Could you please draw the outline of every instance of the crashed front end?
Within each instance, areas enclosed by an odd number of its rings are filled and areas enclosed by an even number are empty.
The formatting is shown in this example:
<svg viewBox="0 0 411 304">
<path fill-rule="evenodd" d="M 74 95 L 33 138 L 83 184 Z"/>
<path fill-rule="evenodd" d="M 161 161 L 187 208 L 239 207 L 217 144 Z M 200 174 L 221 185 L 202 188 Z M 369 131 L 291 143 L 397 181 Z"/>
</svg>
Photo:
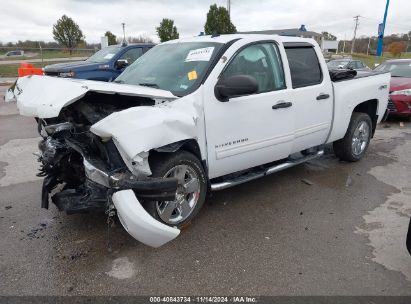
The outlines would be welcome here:
<svg viewBox="0 0 411 304">
<path fill-rule="evenodd" d="M 105 211 L 109 207 L 111 194 L 116 191 L 129 189 L 133 190 L 137 197 L 143 200 L 170 200 L 174 199 L 177 184 L 177 180 L 172 178 L 160 179 L 145 177 L 138 179 L 128 169 L 114 144 L 112 139 L 105 142 L 89 131 L 76 129 L 71 123 L 63 123 L 46 125 L 44 120 L 40 119 L 39 126 L 43 139 L 39 144 L 40 153 L 39 158 L 41 165 L 39 176 L 44 176 L 42 199 L 42 208 L 48 208 L 49 194 L 61 184 L 65 185 L 60 191 L 52 195 L 51 199 L 60 210 L 69 213 L 76 213 L 99 209 Z"/>
<path fill-rule="evenodd" d="M 64 211 L 70 214 L 84 212 L 104 212 L 116 209 L 122 224 L 131 235 L 140 241 L 151 246 L 158 247 L 179 235 L 179 230 L 165 225 L 154 220 L 141 206 L 140 201 L 174 200 L 177 186 L 177 180 L 173 178 L 161 179 L 146 177 L 138 178 L 129 171 L 114 144 L 112 139 L 105 142 L 89 131 L 76 129 L 73 124 L 67 122 L 47 125 L 45 120 L 39 120 L 39 128 L 44 139 L 39 143 L 39 159 L 41 166 L 39 176 L 44 176 L 42 191 L 42 208 L 48 208 L 49 197 L 60 211 Z M 142 224 L 136 228 L 136 222 Z"/>
<path fill-rule="evenodd" d="M 19 81 L 14 91 L 20 113 L 29 116 L 35 116 L 42 139 L 39 143 L 38 159 L 41 164 L 39 176 L 44 177 L 41 204 L 42 208 L 48 208 L 50 199 L 60 211 L 64 211 L 68 214 L 99 211 L 111 214 L 115 211 L 125 229 L 136 239 L 149 246 L 158 247 L 178 236 L 180 230 L 155 220 L 144 208 L 141 203 L 153 203 L 157 201 L 174 200 L 179 181 L 175 178 L 152 178 L 148 162 L 149 149 L 183 139 L 188 135 L 180 130 L 190 129 L 194 124 L 192 120 L 180 126 L 178 117 L 174 120 L 167 122 L 170 109 L 156 108 L 157 99 L 135 94 L 120 94 L 113 92 L 108 93 L 90 89 L 92 82 L 87 82 L 86 91 L 73 101 L 59 105 L 60 109 L 51 109 L 58 115 L 52 115 L 43 97 L 37 106 L 31 98 L 27 98 L 30 86 L 25 85 L 26 79 L 19 85 Z M 148 130 L 164 136 L 150 136 Z M 179 128 L 167 127 L 167 123 L 179 126 Z M 84 88 L 84 83 L 79 83 L 73 89 L 80 85 Z M 24 98 L 19 99 L 20 93 Z"/>
</svg>

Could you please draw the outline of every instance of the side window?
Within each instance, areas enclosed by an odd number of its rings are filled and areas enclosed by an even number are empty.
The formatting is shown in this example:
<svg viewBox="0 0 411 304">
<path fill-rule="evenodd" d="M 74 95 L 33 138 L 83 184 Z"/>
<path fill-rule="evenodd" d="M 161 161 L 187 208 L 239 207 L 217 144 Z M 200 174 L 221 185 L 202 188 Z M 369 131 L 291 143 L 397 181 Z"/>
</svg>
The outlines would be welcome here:
<svg viewBox="0 0 411 304">
<path fill-rule="evenodd" d="M 248 75 L 254 77 L 258 84 L 258 93 L 273 91 L 285 88 L 285 83 L 283 70 L 279 52 L 277 46 L 273 43 L 263 43 L 259 44 L 255 44 L 247 47 L 240 51 L 229 64 L 227 68 L 223 71 L 222 78 L 225 79 L 232 76 L 239 75 Z"/>
<path fill-rule="evenodd" d="M 134 48 L 125 52 L 119 59 L 126 59 L 128 62 L 128 64 L 131 64 L 143 54 L 143 49 L 141 48 Z"/>
<path fill-rule="evenodd" d="M 358 61 L 356 61 L 356 65 L 355 68 L 360 69 L 358 68 L 363 68 L 364 66 L 362 62 Z"/>
<path fill-rule="evenodd" d="M 319 84 L 322 82 L 322 72 L 320 64 L 315 51 L 313 47 L 286 47 L 286 52 L 290 68 L 293 88 L 299 88 Z"/>
</svg>

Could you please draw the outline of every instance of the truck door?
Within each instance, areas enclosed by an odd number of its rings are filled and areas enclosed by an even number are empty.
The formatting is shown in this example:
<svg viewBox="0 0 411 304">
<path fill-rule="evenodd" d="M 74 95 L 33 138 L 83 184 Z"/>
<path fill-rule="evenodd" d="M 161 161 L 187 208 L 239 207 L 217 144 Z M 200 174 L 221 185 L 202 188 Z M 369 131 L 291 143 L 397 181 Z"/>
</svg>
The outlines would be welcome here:
<svg viewBox="0 0 411 304">
<path fill-rule="evenodd" d="M 288 98 L 286 83 L 280 52 L 283 52 L 274 41 L 250 42 L 245 39 L 237 43 L 243 43 L 242 48 L 230 48 L 216 66 L 205 84 L 204 92 L 204 103 L 209 173 L 210 178 L 216 177 L 242 170 L 287 157 L 290 153 L 292 147 L 294 119 L 292 103 Z M 214 92 L 215 85 L 219 79 L 226 79 L 237 75 L 247 75 L 252 77 L 258 82 L 258 91 L 254 94 L 243 96 L 233 97 L 224 102 L 217 99 Z"/>
<path fill-rule="evenodd" d="M 332 84 L 324 60 L 317 59 L 322 55 L 320 49 L 308 43 L 284 43 L 291 75 L 293 92 L 291 93 L 295 117 L 294 128 L 293 132 L 295 137 L 292 149 L 293 153 L 318 145 L 322 144 L 326 141 L 331 125 L 333 110 L 333 93 Z"/>
</svg>

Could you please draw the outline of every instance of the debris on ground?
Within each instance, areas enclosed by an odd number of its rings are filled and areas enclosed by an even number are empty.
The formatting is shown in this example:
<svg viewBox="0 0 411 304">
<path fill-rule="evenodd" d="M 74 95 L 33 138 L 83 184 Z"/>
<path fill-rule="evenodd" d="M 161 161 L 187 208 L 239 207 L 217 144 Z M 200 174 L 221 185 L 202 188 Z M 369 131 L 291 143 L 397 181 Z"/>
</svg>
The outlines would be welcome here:
<svg viewBox="0 0 411 304">
<path fill-rule="evenodd" d="M 8 210 L 12 208 L 12 206 L 9 205 L 4 207 L 6 208 L 4 209 Z"/>
<path fill-rule="evenodd" d="M 351 177 L 352 176 L 348 175 L 345 185 L 347 187 L 349 187 L 351 185 L 352 181 Z"/>
<path fill-rule="evenodd" d="M 388 124 L 384 124 L 383 128 L 389 128 L 392 127 Z"/>
<path fill-rule="evenodd" d="M 302 182 L 306 184 L 312 186 L 310 185 L 314 185 L 315 184 L 307 179 L 301 179 Z"/>
</svg>

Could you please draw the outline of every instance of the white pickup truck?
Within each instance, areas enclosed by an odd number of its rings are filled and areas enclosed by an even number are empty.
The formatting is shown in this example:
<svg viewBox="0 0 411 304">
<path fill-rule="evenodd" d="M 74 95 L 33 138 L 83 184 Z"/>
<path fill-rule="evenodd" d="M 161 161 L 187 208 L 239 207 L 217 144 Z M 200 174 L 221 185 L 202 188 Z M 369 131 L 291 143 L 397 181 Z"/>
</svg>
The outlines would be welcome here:
<svg viewBox="0 0 411 304">
<path fill-rule="evenodd" d="M 335 153 L 341 160 L 354 161 L 361 159 L 366 151 L 376 127 L 386 113 L 390 73 L 355 76 L 355 72 L 345 71 L 329 72 L 320 49 L 315 40 L 271 35 L 239 35 L 205 36 L 170 41 L 156 46 L 130 66 L 112 83 L 35 76 L 20 78 L 7 94 L 9 100 L 16 99 L 20 114 L 35 117 L 43 140 L 39 143 L 41 168 L 39 176 L 44 176 L 41 207 L 48 208 L 50 198 L 59 209 L 69 213 L 104 210 L 111 216 L 116 212 L 125 229 L 136 239 L 150 246 L 158 247 L 178 236 L 181 227 L 193 219 L 204 203 L 208 192 L 223 189 L 279 171 L 322 155 L 324 144 L 333 143 Z"/>
</svg>

